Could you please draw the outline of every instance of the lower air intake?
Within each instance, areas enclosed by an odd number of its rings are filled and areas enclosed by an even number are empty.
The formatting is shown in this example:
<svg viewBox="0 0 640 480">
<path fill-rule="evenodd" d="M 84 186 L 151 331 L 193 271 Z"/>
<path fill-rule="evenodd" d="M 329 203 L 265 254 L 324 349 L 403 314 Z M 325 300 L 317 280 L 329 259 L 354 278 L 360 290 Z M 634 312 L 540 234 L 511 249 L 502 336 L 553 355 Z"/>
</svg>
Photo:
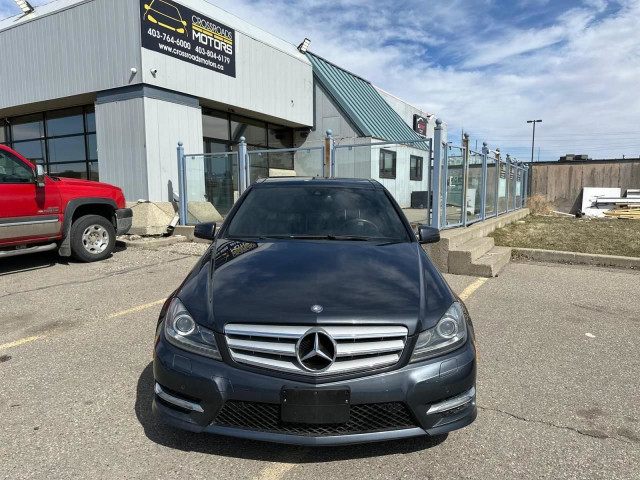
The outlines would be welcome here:
<svg viewBox="0 0 640 480">
<path fill-rule="evenodd" d="M 306 436 L 325 436 L 346 435 L 413 428 L 417 426 L 404 403 L 389 403 L 352 405 L 350 409 L 350 419 L 348 423 L 327 425 L 283 423 L 280 419 L 280 405 L 255 402 L 227 401 L 212 424 L 220 426 L 276 433 Z"/>
</svg>

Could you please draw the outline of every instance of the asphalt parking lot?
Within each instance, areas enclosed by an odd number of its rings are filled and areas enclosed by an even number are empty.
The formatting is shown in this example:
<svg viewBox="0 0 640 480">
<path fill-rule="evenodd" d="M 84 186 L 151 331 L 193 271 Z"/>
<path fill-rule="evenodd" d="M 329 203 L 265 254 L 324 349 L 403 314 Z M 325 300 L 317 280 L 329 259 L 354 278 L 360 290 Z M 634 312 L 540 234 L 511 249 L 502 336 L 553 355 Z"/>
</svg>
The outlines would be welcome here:
<svg viewBox="0 0 640 480">
<path fill-rule="evenodd" d="M 182 432 L 158 423 L 151 414 L 152 386 L 151 353 L 155 326 L 161 302 L 176 288 L 196 261 L 202 245 L 182 244 L 155 250 L 121 249 L 109 260 L 94 264 L 67 263 L 55 255 L 45 254 L 2 260 L 0 268 L 0 478 L 230 478 L 241 479 L 348 478 L 476 478 L 573 478 L 640 479 L 640 331 L 639 272 L 575 266 L 511 263 L 499 278 L 485 281 L 470 277 L 446 276 L 454 290 L 464 294 L 475 324 L 479 351 L 478 394 L 479 415 L 475 423 L 446 437 L 321 449 L 290 447 Z"/>
</svg>

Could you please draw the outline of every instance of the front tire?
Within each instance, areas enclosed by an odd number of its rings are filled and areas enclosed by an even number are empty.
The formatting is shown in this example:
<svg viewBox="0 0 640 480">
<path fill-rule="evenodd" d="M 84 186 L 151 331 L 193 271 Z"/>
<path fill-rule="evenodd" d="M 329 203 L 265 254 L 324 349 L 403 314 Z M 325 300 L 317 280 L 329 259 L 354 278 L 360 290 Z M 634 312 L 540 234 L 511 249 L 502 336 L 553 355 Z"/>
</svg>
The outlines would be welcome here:
<svg viewBox="0 0 640 480">
<path fill-rule="evenodd" d="M 85 262 L 93 262 L 102 260 L 111 255 L 115 246 L 116 236 L 115 230 L 111 222 L 107 219 L 98 215 L 87 215 L 77 219 L 71 226 L 71 239 L 70 237 L 72 256 L 78 260 Z"/>
</svg>

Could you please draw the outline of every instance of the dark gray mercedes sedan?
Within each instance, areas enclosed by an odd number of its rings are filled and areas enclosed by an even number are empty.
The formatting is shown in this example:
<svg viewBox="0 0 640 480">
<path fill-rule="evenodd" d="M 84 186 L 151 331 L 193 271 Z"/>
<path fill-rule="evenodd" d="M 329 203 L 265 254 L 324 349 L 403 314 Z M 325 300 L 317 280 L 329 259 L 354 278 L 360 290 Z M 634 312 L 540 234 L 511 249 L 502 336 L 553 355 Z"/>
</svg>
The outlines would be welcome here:
<svg viewBox="0 0 640 480">
<path fill-rule="evenodd" d="M 420 245 L 439 240 L 438 230 L 419 226 L 417 238 L 402 211 L 384 186 L 370 180 L 298 178 L 260 180 L 245 191 L 218 232 L 214 223 L 198 224 L 196 235 L 213 243 L 182 284 L 168 299 L 160 314 L 154 350 L 155 395 L 152 410 L 167 424 L 192 431 L 303 445 L 336 445 L 442 434 L 469 425 L 476 417 L 476 352 L 473 327 L 464 303 L 453 293 Z"/>
</svg>

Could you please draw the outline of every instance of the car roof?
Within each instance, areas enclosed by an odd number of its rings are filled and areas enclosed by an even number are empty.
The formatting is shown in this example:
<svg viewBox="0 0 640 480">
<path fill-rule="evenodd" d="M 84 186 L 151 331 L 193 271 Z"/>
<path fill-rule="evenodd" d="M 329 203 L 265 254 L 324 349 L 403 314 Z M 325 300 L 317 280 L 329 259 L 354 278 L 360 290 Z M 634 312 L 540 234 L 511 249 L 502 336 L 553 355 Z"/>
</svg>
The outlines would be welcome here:
<svg viewBox="0 0 640 480">
<path fill-rule="evenodd" d="M 376 189 L 382 187 L 380 183 L 374 180 L 368 179 L 344 178 L 303 177 L 294 177 L 289 176 L 285 177 L 272 177 L 258 179 L 254 186 L 322 186 L 345 187 L 352 187 Z"/>
</svg>

